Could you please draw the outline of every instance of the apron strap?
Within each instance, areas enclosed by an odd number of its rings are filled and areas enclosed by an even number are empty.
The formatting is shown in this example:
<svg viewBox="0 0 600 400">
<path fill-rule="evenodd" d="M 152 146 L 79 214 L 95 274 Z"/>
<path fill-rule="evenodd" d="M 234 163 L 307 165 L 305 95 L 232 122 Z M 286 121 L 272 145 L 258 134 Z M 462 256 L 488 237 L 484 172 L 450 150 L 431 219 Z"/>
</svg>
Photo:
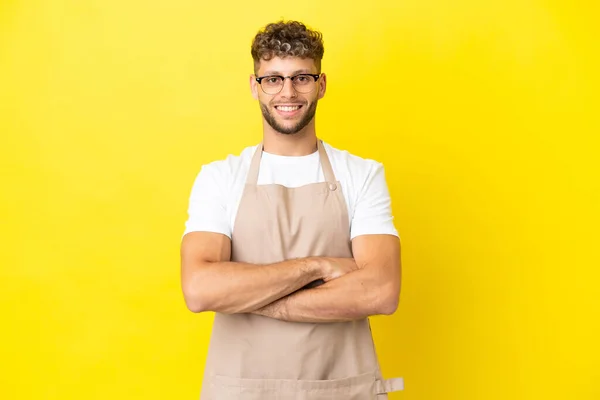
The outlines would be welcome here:
<svg viewBox="0 0 600 400">
<path fill-rule="evenodd" d="M 385 380 L 377 380 L 376 385 L 377 394 L 384 394 L 404 390 L 404 382 L 403 378 L 393 378 Z"/>
<path fill-rule="evenodd" d="M 325 180 L 331 184 L 335 184 L 336 180 L 330 161 L 326 152 L 323 145 L 322 140 L 318 139 L 317 142 L 318 152 L 319 150 L 320 161 L 324 176 Z"/>
<path fill-rule="evenodd" d="M 261 141 L 257 147 L 254 154 L 250 164 L 249 171 L 247 177 L 246 184 L 256 185 L 258 181 L 259 170 L 263 149 L 263 142 Z"/>
<path fill-rule="evenodd" d="M 263 150 L 263 142 L 261 141 L 257 147 L 251 161 L 247 177 L 246 184 L 255 185 L 257 184 L 258 180 L 260 164 Z M 322 169 L 325 180 L 331 184 L 335 184 L 336 180 L 329 158 L 323 145 L 322 140 L 318 139 L 317 141 L 317 145 Z"/>
</svg>

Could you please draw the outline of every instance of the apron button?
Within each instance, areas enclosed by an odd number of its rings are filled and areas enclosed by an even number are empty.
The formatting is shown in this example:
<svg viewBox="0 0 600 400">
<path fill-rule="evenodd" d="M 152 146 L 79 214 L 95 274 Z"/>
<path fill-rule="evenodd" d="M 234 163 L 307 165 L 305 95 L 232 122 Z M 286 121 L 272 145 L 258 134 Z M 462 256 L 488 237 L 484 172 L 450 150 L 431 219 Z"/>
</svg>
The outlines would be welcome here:
<svg viewBox="0 0 600 400">
<path fill-rule="evenodd" d="M 329 188 L 331 191 L 335 191 L 337 189 L 337 185 L 335 183 L 331 183 L 329 184 Z"/>
</svg>

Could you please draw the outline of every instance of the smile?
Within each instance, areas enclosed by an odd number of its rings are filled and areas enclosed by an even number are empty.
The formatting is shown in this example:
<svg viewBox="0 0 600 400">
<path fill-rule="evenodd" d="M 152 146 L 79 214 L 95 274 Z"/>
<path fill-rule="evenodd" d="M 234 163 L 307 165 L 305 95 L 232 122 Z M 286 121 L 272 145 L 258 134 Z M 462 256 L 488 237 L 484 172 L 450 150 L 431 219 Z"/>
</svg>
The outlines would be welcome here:
<svg viewBox="0 0 600 400">
<path fill-rule="evenodd" d="M 302 111 L 303 105 L 301 104 L 289 104 L 287 105 L 274 105 L 275 111 L 280 117 L 287 119 L 289 118 L 293 119 L 300 116 Z"/>
<path fill-rule="evenodd" d="M 303 106 L 299 105 L 290 106 L 286 105 L 281 105 L 279 106 L 275 106 L 276 109 L 280 111 L 287 112 L 293 112 L 298 110 Z"/>
</svg>

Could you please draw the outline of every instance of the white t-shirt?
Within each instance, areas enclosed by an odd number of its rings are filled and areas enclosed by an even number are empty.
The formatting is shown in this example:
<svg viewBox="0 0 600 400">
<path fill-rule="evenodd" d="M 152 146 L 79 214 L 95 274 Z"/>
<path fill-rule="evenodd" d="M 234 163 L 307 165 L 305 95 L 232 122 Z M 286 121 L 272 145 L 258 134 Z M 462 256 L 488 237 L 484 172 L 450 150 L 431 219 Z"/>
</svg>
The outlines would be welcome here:
<svg viewBox="0 0 600 400">
<path fill-rule="evenodd" d="M 376 234 L 388 234 L 399 236 L 394 224 L 391 208 L 391 200 L 382 164 L 373 160 L 364 159 L 333 147 L 324 142 L 323 144 L 331 163 L 336 179 L 340 182 L 347 205 L 349 217 L 351 240 L 359 235 Z M 224 234 L 231 238 L 238 208 L 246 181 L 251 161 L 257 145 L 244 148 L 239 156 L 229 155 L 223 160 L 216 161 L 202 166 L 194 182 L 189 199 L 188 217 L 183 235 L 193 231 L 206 231 Z M 317 151 L 307 156 L 282 156 L 263 152 L 259 170 L 258 185 L 267 184 L 278 184 L 288 187 L 297 187 L 308 184 L 325 181 L 320 164 L 319 152 Z"/>
</svg>

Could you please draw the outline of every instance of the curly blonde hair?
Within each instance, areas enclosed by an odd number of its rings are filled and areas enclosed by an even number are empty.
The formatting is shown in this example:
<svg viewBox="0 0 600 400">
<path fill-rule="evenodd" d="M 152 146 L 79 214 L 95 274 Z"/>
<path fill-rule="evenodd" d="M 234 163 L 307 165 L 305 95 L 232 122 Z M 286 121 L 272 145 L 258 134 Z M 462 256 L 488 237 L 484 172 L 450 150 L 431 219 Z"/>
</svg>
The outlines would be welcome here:
<svg viewBox="0 0 600 400">
<path fill-rule="evenodd" d="M 319 74 L 321 71 L 321 62 L 324 52 L 323 37 L 320 32 L 307 28 L 305 24 L 297 21 L 282 21 L 268 24 L 256 34 L 252 43 L 251 50 L 251 54 L 254 61 L 254 66 L 255 74 L 258 69 L 261 60 L 269 60 L 275 57 L 292 57 L 309 58 L 314 60 Z"/>
</svg>

